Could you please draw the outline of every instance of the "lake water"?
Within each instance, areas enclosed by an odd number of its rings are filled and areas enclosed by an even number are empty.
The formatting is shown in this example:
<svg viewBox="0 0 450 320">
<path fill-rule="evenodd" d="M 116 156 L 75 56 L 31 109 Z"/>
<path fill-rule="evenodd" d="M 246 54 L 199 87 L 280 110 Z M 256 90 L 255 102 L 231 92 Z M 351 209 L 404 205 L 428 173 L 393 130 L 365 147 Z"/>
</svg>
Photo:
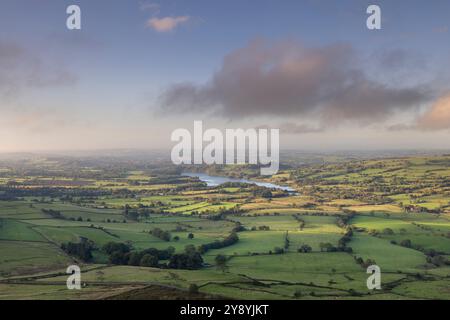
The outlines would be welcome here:
<svg viewBox="0 0 450 320">
<path fill-rule="evenodd" d="M 182 176 L 198 177 L 201 181 L 205 182 L 209 186 L 214 187 L 228 182 L 252 184 L 264 187 L 282 190 L 290 192 L 296 192 L 293 188 L 286 186 L 282 186 L 270 183 L 250 180 L 246 179 L 241 179 L 219 176 L 211 176 L 207 174 L 203 173 L 183 173 Z"/>
</svg>

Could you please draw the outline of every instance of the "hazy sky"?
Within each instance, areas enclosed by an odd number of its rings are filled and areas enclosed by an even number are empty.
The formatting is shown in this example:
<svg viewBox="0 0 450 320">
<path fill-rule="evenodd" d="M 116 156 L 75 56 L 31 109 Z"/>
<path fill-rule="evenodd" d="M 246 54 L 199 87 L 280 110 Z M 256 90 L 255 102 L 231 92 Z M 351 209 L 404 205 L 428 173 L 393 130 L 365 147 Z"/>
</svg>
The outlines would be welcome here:
<svg viewBox="0 0 450 320">
<path fill-rule="evenodd" d="M 231 128 L 273 127 L 281 130 L 282 148 L 319 149 L 450 148 L 450 4 L 448 0 L 344 1 L 320 0 L 225 0 L 108 1 L 104 0 L 69 1 L 55 0 L 0 0 L 0 151 L 132 148 L 158 148 L 171 146 L 170 135 L 175 128 L 193 128 L 193 120 L 203 120 L 206 127 Z M 66 29 L 66 7 L 72 4 L 80 5 L 82 14 L 82 30 Z M 382 30 L 367 30 L 366 25 L 368 4 L 378 4 L 382 10 Z"/>
</svg>

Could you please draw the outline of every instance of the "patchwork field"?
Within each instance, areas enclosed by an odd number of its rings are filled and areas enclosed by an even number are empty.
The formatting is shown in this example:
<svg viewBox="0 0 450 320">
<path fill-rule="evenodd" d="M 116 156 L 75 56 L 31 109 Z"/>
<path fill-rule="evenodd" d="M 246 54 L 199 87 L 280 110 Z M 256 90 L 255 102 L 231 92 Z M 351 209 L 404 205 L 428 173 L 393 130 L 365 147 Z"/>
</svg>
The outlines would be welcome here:
<svg viewBox="0 0 450 320">
<path fill-rule="evenodd" d="M 291 167 L 264 181 L 293 187 L 295 192 L 285 192 L 243 183 L 233 183 L 212 187 L 193 177 L 182 176 L 171 167 L 160 163 L 152 167 L 143 162 L 138 164 L 90 161 L 91 166 L 73 164 L 73 160 L 53 159 L 26 162 L 0 161 L 0 299 L 84 299 L 177 297 L 255 299 L 450 299 L 450 156 L 331 161 Z M 66 288 L 66 267 L 74 264 L 81 266 L 82 289 L 73 291 Z M 206 172 L 214 171 L 217 175 L 249 178 L 255 169 L 237 166 L 232 168 L 201 168 Z M 381 268 L 382 290 L 368 290 L 366 283 L 368 266 L 375 264 Z"/>
</svg>

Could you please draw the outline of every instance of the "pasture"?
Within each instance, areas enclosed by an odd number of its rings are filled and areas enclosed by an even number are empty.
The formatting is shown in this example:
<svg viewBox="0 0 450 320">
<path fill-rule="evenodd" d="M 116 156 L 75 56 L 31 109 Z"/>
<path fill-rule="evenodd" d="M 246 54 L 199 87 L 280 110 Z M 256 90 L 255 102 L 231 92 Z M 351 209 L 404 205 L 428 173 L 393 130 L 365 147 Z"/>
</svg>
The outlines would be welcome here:
<svg viewBox="0 0 450 320">
<path fill-rule="evenodd" d="M 0 299 L 99 299 L 119 297 L 151 285 L 167 291 L 180 290 L 178 294 L 189 294 L 188 288 L 195 283 L 200 294 L 242 299 L 449 299 L 450 253 L 450 156 L 421 156 L 404 158 L 345 160 L 336 158 L 324 163 L 293 166 L 264 181 L 292 186 L 297 193 L 285 194 L 273 189 L 270 195 L 251 185 L 231 185 L 208 187 L 195 179 L 181 176 L 163 163 L 153 166 L 109 162 L 75 169 L 72 161 L 41 159 L 20 164 L 22 171 L 9 164 L 0 168 Z M 149 249 L 171 252 L 171 256 L 185 253 L 185 247 L 199 251 L 204 264 L 192 269 L 169 267 L 170 257 L 161 258 L 156 266 L 134 265 L 111 259 L 103 247 L 109 243 L 123 244 L 134 254 Z M 72 264 L 81 265 L 83 289 L 78 292 L 67 291 L 65 269 Z M 382 271 L 382 291 L 372 291 L 367 288 L 366 263 L 377 264 Z M 78 245 L 89 244 L 92 255 L 89 261 L 63 250 L 67 243 Z M 248 178 L 254 175 L 254 169 L 240 166 L 232 168 L 214 168 L 221 174 Z M 234 234 L 238 240 L 226 242 Z M 221 263 L 217 262 L 217 256 L 225 256 Z"/>
</svg>

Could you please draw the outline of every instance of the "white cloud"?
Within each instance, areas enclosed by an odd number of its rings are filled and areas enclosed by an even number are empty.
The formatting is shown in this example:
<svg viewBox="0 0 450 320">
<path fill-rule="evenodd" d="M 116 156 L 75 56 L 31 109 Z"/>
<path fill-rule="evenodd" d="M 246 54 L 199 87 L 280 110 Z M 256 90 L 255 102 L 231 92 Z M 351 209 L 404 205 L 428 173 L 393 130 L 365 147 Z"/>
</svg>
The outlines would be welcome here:
<svg viewBox="0 0 450 320">
<path fill-rule="evenodd" d="M 147 21 L 147 26 L 153 29 L 158 32 L 167 32 L 175 30 L 178 26 L 187 22 L 190 20 L 190 16 L 179 16 L 177 17 L 173 17 L 155 18 L 157 17 L 152 18 Z"/>
</svg>

